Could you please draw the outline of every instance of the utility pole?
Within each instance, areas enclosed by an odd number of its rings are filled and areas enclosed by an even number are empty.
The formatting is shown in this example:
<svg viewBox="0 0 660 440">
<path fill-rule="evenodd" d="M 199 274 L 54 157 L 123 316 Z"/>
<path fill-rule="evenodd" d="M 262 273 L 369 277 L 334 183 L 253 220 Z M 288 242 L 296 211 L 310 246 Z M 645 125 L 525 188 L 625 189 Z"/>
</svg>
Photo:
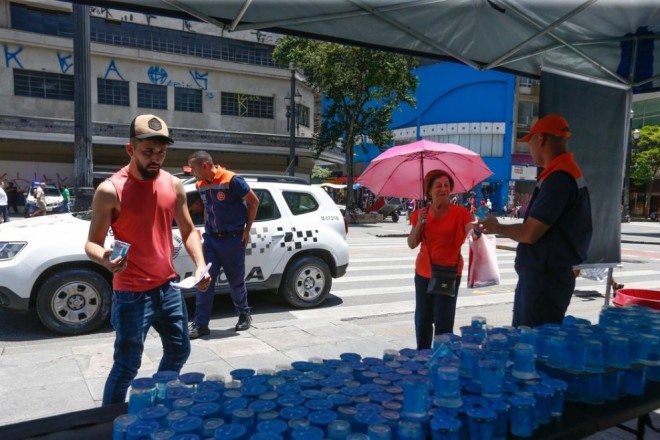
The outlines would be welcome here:
<svg viewBox="0 0 660 440">
<path fill-rule="evenodd" d="M 91 87 L 90 36 L 90 25 L 89 6 L 77 3 L 73 3 L 73 27 L 74 31 L 73 39 L 74 77 L 74 168 L 76 188 L 92 187 L 93 178 L 92 127 Z"/>
</svg>

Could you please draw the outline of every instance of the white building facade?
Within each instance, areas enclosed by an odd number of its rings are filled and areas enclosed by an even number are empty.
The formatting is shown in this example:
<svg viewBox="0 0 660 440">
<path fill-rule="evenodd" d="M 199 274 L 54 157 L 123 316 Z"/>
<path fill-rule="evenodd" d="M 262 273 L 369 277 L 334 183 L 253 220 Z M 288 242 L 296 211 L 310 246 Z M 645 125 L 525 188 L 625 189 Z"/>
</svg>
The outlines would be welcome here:
<svg viewBox="0 0 660 440">
<path fill-rule="evenodd" d="M 165 166 L 172 171 L 180 171 L 192 151 L 202 149 L 209 151 L 217 163 L 242 173 L 286 174 L 290 142 L 285 98 L 290 94 L 291 70 L 277 68 L 270 55 L 279 35 L 255 31 L 221 35 L 221 30 L 206 23 L 91 7 L 91 86 L 93 137 L 93 166 L 95 171 L 114 171 L 129 161 L 124 149 L 131 120 L 138 114 L 153 113 L 163 118 L 171 128 L 176 143 L 169 150 Z M 45 180 L 57 184 L 74 185 L 74 84 L 72 7 L 70 3 L 45 0 L 0 0 L 0 37 L 4 58 L 0 72 L 0 179 L 13 181 L 21 188 L 34 180 Z M 313 133 L 314 95 L 299 79 L 296 86 L 302 96 L 296 142 L 296 176 L 309 177 L 314 161 L 310 144 Z M 343 163 L 343 157 L 325 155 L 324 161 Z"/>
</svg>

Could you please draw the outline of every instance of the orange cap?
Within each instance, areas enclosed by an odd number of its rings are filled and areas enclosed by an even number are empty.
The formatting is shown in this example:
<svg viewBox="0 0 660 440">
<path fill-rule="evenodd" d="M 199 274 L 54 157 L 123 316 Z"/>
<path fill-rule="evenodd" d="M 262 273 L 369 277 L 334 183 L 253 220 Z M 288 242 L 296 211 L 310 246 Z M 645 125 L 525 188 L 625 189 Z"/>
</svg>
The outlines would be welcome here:
<svg viewBox="0 0 660 440">
<path fill-rule="evenodd" d="M 517 140 L 520 142 L 528 143 L 533 134 L 539 133 L 544 134 L 549 134 L 560 137 L 570 137 L 571 135 L 570 129 L 568 123 L 564 117 L 558 114 L 554 113 L 546 116 L 538 120 L 532 127 L 527 135 Z"/>
</svg>

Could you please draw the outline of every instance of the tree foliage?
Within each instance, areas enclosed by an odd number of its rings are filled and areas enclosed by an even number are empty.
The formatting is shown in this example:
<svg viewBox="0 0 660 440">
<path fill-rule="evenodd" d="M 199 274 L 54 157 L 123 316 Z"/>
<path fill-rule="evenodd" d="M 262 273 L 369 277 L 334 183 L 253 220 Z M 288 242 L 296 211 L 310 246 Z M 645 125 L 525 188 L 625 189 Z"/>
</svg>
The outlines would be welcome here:
<svg viewBox="0 0 660 440">
<path fill-rule="evenodd" d="M 388 127 L 394 110 L 404 103 L 415 106 L 414 93 L 418 83 L 418 78 L 409 71 L 417 65 L 416 59 L 399 55 L 362 48 L 293 37 L 284 37 L 274 51 L 273 57 L 277 63 L 284 67 L 291 63 L 306 74 L 308 85 L 321 93 L 326 100 L 320 126 L 316 128 L 314 147 L 316 157 L 329 148 L 340 146 L 346 152 L 348 188 L 352 188 L 353 151 L 356 144 L 362 144 L 365 136 L 370 137 L 370 142 L 383 149 L 392 142 L 392 134 Z M 347 205 L 351 207 L 352 191 L 348 191 Z"/>
<path fill-rule="evenodd" d="M 316 165 L 314 165 L 312 169 L 311 178 L 312 182 L 322 182 L 330 178 L 332 172 L 330 169 L 326 168 Z"/>
<path fill-rule="evenodd" d="M 660 126 L 651 125 L 640 128 L 640 136 L 636 143 L 631 160 L 632 167 L 630 176 L 634 183 L 638 185 L 643 185 L 645 189 L 645 202 L 644 215 L 648 215 L 650 208 L 651 191 L 653 182 L 657 173 L 660 169 Z"/>
</svg>

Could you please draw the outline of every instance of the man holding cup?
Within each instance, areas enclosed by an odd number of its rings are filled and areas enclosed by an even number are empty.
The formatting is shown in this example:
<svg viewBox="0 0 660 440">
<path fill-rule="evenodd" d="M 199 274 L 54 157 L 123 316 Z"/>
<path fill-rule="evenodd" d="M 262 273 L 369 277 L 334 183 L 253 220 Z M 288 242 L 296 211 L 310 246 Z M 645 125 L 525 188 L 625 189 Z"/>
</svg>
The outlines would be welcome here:
<svg viewBox="0 0 660 440">
<path fill-rule="evenodd" d="M 172 230 L 173 219 L 178 224 L 182 240 L 196 267 L 196 276 L 200 279 L 199 288 L 206 288 L 210 284 L 200 238 L 195 229 L 186 206 L 186 195 L 181 181 L 162 169 L 168 146 L 173 143 L 166 123 L 159 117 L 152 115 L 139 115 L 130 124 L 130 140 L 125 149 L 130 158 L 129 164 L 100 184 L 95 193 L 92 204 L 92 218 L 85 250 L 90 259 L 113 272 L 113 300 L 111 314 L 111 322 L 115 329 L 114 364 L 105 385 L 103 405 L 125 402 L 130 381 L 136 376 L 140 366 L 146 337 L 151 326 L 160 334 L 164 352 L 158 371 L 170 370 L 179 372 L 190 354 L 190 341 L 187 328 L 187 310 L 180 290 L 170 285 L 176 276 L 172 260 L 173 251 Z M 110 227 L 115 238 L 127 251 L 113 259 L 113 249 L 105 249 L 104 244 Z"/>
</svg>

